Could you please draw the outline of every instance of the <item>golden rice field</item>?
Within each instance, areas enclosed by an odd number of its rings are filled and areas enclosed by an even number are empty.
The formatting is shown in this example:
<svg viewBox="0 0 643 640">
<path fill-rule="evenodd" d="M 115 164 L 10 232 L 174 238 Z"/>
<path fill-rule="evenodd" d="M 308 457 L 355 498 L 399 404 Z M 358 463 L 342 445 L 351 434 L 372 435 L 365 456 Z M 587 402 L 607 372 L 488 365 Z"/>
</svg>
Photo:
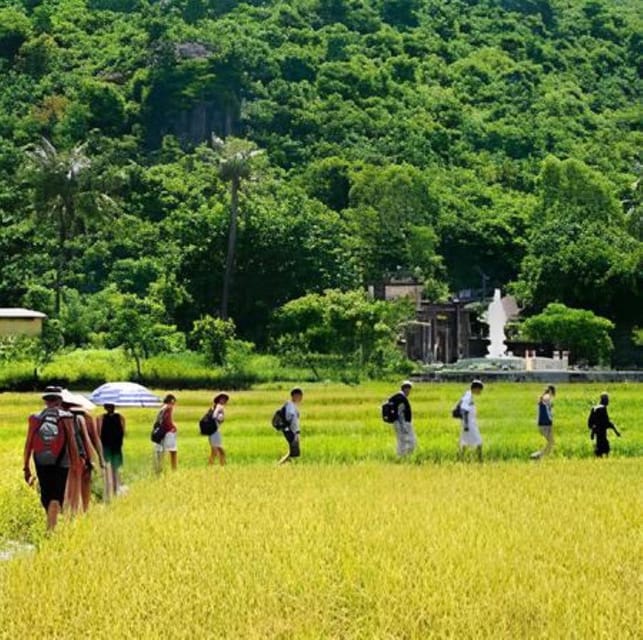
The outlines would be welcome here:
<svg viewBox="0 0 643 640">
<path fill-rule="evenodd" d="M 5 472 L 0 480 L 0 539 L 27 539 L 37 544 L 37 551 L 0 564 L 0 638 L 215 638 L 352 639 L 499 638 L 639 638 L 641 629 L 641 548 L 643 517 L 639 387 L 623 385 L 612 388 L 613 415 L 624 437 L 613 440 L 614 456 L 608 460 L 593 460 L 583 420 L 574 417 L 600 388 L 561 387 L 557 403 L 558 447 L 555 457 L 536 464 L 522 458 L 541 443 L 533 425 L 533 405 L 539 386 L 490 386 L 478 406 L 489 456 L 485 465 L 454 463 L 453 449 L 458 430 L 446 415 L 460 387 L 428 385 L 417 389 L 415 407 L 422 450 L 409 462 L 394 464 L 392 436 L 377 418 L 377 405 L 388 389 L 378 383 L 358 388 L 327 386 L 309 389 L 303 409 L 304 459 L 281 469 L 273 464 L 285 447 L 267 423 L 284 390 L 266 388 L 233 395 L 223 432 L 231 463 L 226 469 L 205 467 L 206 448 L 194 426 L 208 394 L 192 392 L 179 395 L 180 470 L 155 479 L 149 475 L 149 411 L 129 410 L 130 433 L 125 448 L 129 493 L 110 505 L 95 504 L 87 516 L 63 524 L 50 539 L 42 535 L 42 515 L 35 493 L 19 482 L 24 413 L 38 400 L 30 395 L 0 395 L 0 461 Z"/>
</svg>

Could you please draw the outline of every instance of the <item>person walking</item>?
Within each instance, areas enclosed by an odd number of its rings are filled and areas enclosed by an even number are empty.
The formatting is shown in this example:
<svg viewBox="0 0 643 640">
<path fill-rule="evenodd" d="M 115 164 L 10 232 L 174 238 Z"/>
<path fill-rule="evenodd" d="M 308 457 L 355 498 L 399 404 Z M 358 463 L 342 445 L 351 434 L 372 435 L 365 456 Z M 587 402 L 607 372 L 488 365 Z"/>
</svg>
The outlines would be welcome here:
<svg viewBox="0 0 643 640">
<path fill-rule="evenodd" d="M 395 420 L 393 424 L 396 436 L 397 444 L 396 450 L 398 457 L 403 457 L 411 454 L 415 449 L 417 445 L 417 440 L 412 422 L 412 410 L 409 397 L 413 387 L 412 383 L 407 380 L 401 384 L 400 391 L 393 395 L 390 400 L 395 408 Z"/>
<path fill-rule="evenodd" d="M 161 426 L 164 436 L 160 443 L 154 443 L 155 463 L 155 468 L 157 472 L 161 471 L 164 453 L 168 452 L 170 456 L 170 461 L 172 470 L 177 470 L 178 464 L 178 458 L 177 435 L 178 429 L 173 418 L 174 409 L 177 401 L 176 396 L 172 394 L 167 394 L 163 401 L 163 405 L 157 416 L 157 421 Z"/>
<path fill-rule="evenodd" d="M 118 495 L 121 488 L 121 470 L 123 463 L 122 445 L 126 432 L 126 422 L 125 417 L 115 411 L 115 404 L 104 404 L 105 413 L 97 419 L 97 427 L 103 449 L 103 453 L 106 465 L 105 480 L 105 498 L 108 502 L 112 497 Z"/>
<path fill-rule="evenodd" d="M 282 431 L 284 436 L 288 443 L 288 452 L 279 460 L 278 464 L 281 465 L 290 461 L 294 458 L 300 457 L 300 434 L 301 430 L 300 423 L 300 406 L 303 401 L 303 389 L 296 387 L 291 390 L 290 399 L 282 408 L 285 425 Z"/>
<path fill-rule="evenodd" d="M 88 510 L 91 498 L 91 487 L 93 466 L 92 457 L 92 451 L 96 456 L 102 470 L 105 466 L 102 447 L 93 417 L 86 411 L 72 402 L 65 401 L 65 393 L 63 389 L 63 408 L 73 415 L 74 430 L 80 461 L 77 468 L 71 467 L 68 478 L 68 500 L 71 512 L 75 514 L 82 508 L 84 513 Z"/>
<path fill-rule="evenodd" d="M 553 400 L 556 394 L 556 388 L 552 385 L 548 385 L 539 398 L 537 408 L 537 425 L 546 442 L 544 448 L 531 454 L 531 459 L 537 460 L 549 454 L 552 450 L 554 445 L 553 426 Z"/>
<path fill-rule="evenodd" d="M 609 456 L 611 448 L 607 435 L 609 429 L 613 430 L 618 437 L 621 437 L 621 433 L 617 430 L 616 426 L 612 423 L 609 417 L 607 408 L 609 404 L 609 395 L 606 393 L 601 394 L 599 404 L 591 409 L 588 419 L 588 427 L 591 431 L 590 438 L 595 441 L 595 456 L 600 457 Z"/>
<path fill-rule="evenodd" d="M 30 462 L 32 455 L 39 484 L 41 503 L 46 512 L 48 532 L 56 527 L 59 515 L 63 508 L 68 475 L 70 467 L 78 465 L 79 461 L 72 414 L 62 409 L 62 391 L 60 387 L 48 386 L 42 396 L 45 406 L 44 410 L 29 417 L 27 435 L 24 449 L 23 468 L 25 481 L 31 486 L 35 479 L 31 471 Z"/>
<path fill-rule="evenodd" d="M 216 431 L 209 436 L 210 452 L 208 462 L 209 466 L 214 464 L 215 458 L 219 459 L 220 466 L 225 466 L 226 462 L 226 458 L 225 451 L 222 444 L 221 426 L 225 418 L 225 414 L 224 409 L 229 400 L 229 395 L 225 393 L 221 393 L 214 397 L 211 409 L 211 418 L 216 424 Z"/>
<path fill-rule="evenodd" d="M 459 408 L 461 419 L 461 431 L 459 443 L 459 459 L 463 460 L 466 447 L 474 447 L 477 453 L 478 461 L 482 463 L 482 448 L 483 442 L 481 437 L 477 420 L 477 411 L 475 403 L 475 397 L 480 395 L 485 385 L 479 380 L 473 380 L 469 390 L 467 390 L 461 399 L 459 404 Z"/>
</svg>

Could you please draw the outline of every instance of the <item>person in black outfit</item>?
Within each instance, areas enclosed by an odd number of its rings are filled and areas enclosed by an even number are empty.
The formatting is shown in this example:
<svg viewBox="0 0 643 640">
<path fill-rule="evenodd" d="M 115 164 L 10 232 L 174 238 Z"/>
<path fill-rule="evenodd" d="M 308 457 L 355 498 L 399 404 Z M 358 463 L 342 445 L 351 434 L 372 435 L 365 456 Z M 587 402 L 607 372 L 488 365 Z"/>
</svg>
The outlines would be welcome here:
<svg viewBox="0 0 643 640">
<path fill-rule="evenodd" d="M 596 441 L 595 446 L 595 455 L 598 457 L 608 456 L 610 452 L 610 445 L 607 436 L 607 430 L 612 429 L 619 438 L 621 435 L 613 423 L 610 421 L 607 409 L 609 402 L 609 397 L 607 393 L 603 393 L 600 398 L 600 403 L 591 409 L 588 419 L 588 426 L 591 431 L 590 438 Z"/>
<path fill-rule="evenodd" d="M 109 500 L 112 495 L 118 495 L 120 488 L 120 469 L 123 463 L 122 445 L 125 434 L 125 418 L 120 414 L 115 412 L 115 406 L 111 404 L 104 404 L 105 414 L 98 418 L 97 424 L 104 455 L 105 462 L 109 465 L 105 474 L 105 499 Z"/>
</svg>

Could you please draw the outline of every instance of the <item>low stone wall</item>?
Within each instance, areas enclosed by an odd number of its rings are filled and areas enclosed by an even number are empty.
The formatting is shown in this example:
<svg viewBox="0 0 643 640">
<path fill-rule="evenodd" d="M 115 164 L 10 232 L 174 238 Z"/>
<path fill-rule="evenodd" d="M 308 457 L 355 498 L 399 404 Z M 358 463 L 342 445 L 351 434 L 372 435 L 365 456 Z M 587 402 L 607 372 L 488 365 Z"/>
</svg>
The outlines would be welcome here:
<svg viewBox="0 0 643 640">
<path fill-rule="evenodd" d="M 441 370 L 412 375 L 413 381 L 434 382 L 470 382 L 474 377 L 486 381 L 525 382 L 560 383 L 571 382 L 581 382 L 585 383 L 598 382 L 643 382 L 643 370 L 626 371 L 594 370 L 583 371 L 577 370 L 547 370 L 525 371 L 491 371 Z"/>
</svg>

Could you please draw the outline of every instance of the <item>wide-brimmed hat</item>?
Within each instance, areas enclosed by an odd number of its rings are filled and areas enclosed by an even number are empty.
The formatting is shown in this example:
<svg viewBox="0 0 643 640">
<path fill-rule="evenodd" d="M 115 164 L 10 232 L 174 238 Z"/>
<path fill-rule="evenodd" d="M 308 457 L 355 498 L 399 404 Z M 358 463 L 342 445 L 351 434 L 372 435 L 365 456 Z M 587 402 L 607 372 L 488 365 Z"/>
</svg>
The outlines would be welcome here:
<svg viewBox="0 0 643 640">
<path fill-rule="evenodd" d="M 71 392 L 67 389 L 62 389 L 61 395 L 63 404 L 70 407 L 74 407 L 89 411 L 94 410 L 97 406 L 81 394 Z"/>
<path fill-rule="evenodd" d="M 44 390 L 42 397 L 44 399 L 62 399 L 62 391 L 61 387 L 55 386 L 47 386 Z"/>
<path fill-rule="evenodd" d="M 230 397 L 227 393 L 223 392 L 218 394 L 214 397 L 213 404 L 217 404 L 223 399 L 227 400 L 228 401 Z"/>
</svg>

